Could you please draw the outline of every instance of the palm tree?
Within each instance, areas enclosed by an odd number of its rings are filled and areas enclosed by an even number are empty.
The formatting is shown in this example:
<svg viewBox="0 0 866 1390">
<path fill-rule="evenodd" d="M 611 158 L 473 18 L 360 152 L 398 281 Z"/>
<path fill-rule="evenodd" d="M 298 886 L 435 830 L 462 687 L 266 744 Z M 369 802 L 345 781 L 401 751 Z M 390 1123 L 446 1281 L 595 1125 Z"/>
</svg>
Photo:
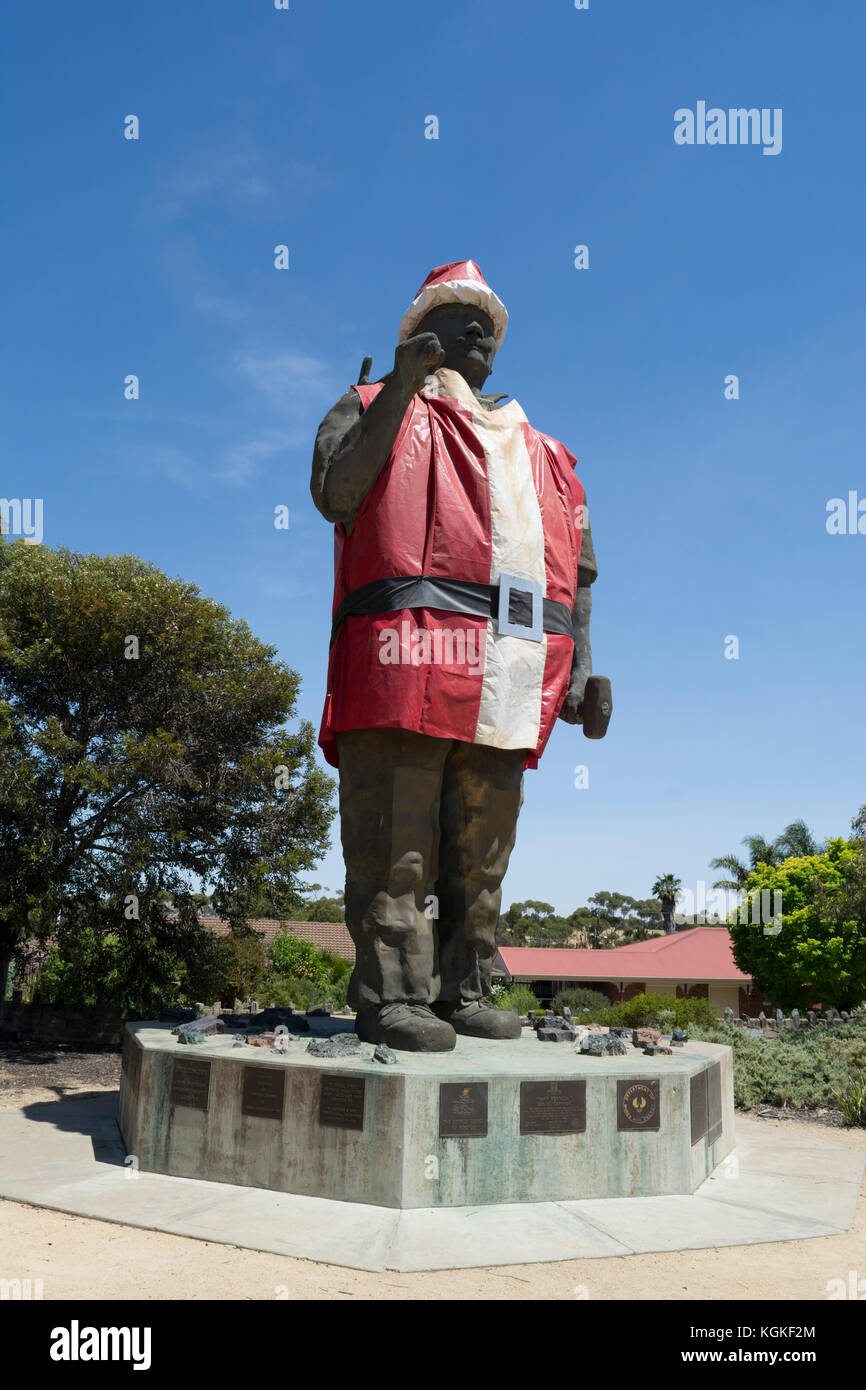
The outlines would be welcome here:
<svg viewBox="0 0 866 1390">
<path fill-rule="evenodd" d="M 681 880 L 672 874 L 665 874 L 656 878 L 651 891 L 653 895 L 661 901 L 663 921 L 666 934 L 672 934 L 676 931 L 673 919 L 674 908 L 681 884 Z"/>
<path fill-rule="evenodd" d="M 777 864 L 784 856 L 779 852 L 778 841 L 770 842 L 761 835 L 755 834 L 744 837 L 742 843 L 747 846 L 752 870 L 756 869 L 759 863 L 763 863 L 769 866 Z"/>
<path fill-rule="evenodd" d="M 772 867 L 791 857 L 803 857 L 819 853 L 820 849 L 804 820 L 799 819 L 790 823 L 772 843 L 759 834 L 746 835 L 742 842 L 749 849 L 749 868 L 733 853 L 711 861 L 711 868 L 727 870 L 729 877 L 717 880 L 712 885 L 714 889 L 741 891 L 750 875 L 762 863 Z"/>
<path fill-rule="evenodd" d="M 736 855 L 730 854 L 712 860 L 710 867 L 719 870 L 723 869 L 727 871 L 729 876 L 715 881 L 711 886 L 715 889 L 731 890 L 738 892 L 742 890 L 751 871 Z"/>
<path fill-rule="evenodd" d="M 821 852 L 821 848 L 803 819 L 797 819 L 789 824 L 774 843 L 782 859 L 793 857 L 798 858 L 812 856 Z"/>
</svg>

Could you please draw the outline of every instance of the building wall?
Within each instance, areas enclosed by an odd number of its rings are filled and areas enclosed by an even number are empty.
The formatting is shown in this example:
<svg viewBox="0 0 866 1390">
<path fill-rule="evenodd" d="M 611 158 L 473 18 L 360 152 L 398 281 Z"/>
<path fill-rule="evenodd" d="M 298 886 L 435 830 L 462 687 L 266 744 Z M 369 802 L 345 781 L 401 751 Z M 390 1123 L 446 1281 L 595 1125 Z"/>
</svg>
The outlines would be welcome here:
<svg viewBox="0 0 866 1390">
<path fill-rule="evenodd" d="M 768 1014 L 772 1007 L 755 992 L 749 1000 L 743 987 L 734 982 L 711 983 L 696 981 L 685 982 L 681 980 L 653 980 L 645 982 L 626 982 L 623 993 L 620 989 L 620 981 L 558 979 L 549 981 L 551 994 L 584 988 L 591 989 L 606 996 L 611 1004 L 618 1004 L 645 993 L 653 995 L 679 998 L 684 997 L 683 984 L 687 984 L 688 998 L 707 998 L 715 1006 L 720 1017 L 725 1007 L 729 1007 L 738 1015 L 743 1012 L 755 1017 L 762 1007 Z M 530 978 L 516 978 L 515 982 L 531 987 L 538 982 Z"/>
<path fill-rule="evenodd" d="M 739 997 L 742 992 L 736 984 L 710 984 L 709 1000 L 717 1009 L 721 1015 L 727 1006 L 737 1015 L 740 1011 Z"/>
</svg>

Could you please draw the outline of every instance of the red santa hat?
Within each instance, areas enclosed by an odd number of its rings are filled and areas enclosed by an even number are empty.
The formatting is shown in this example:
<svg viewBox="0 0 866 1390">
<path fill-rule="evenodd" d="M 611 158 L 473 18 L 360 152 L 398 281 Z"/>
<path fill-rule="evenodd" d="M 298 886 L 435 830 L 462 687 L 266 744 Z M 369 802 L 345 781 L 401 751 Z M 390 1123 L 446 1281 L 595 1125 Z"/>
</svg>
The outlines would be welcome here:
<svg viewBox="0 0 866 1390">
<path fill-rule="evenodd" d="M 475 305 L 485 310 L 492 319 L 497 350 L 501 347 L 508 323 L 508 315 L 503 303 L 488 285 L 478 265 L 470 260 L 445 264 L 433 269 L 424 281 L 400 323 L 397 341 L 402 342 L 413 334 L 426 313 L 440 304 L 457 302 Z"/>
</svg>

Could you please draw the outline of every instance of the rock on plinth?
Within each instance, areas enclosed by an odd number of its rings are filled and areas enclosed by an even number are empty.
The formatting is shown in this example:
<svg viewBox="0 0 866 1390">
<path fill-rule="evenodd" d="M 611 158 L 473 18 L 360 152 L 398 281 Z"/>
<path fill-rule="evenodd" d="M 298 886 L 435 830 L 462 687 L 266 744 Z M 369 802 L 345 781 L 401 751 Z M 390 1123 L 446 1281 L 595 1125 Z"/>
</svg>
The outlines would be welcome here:
<svg viewBox="0 0 866 1390">
<path fill-rule="evenodd" d="M 180 1024 L 171 1030 L 181 1041 L 185 1033 L 194 1032 L 200 1033 L 203 1037 L 208 1035 L 225 1033 L 226 1029 L 223 1020 L 215 1015 L 208 1015 L 190 1022 Z"/>
<path fill-rule="evenodd" d="M 306 1048 L 306 1052 L 316 1057 L 339 1058 L 363 1055 L 361 1048 L 361 1041 L 357 1034 L 351 1033 L 341 1033 L 328 1038 L 317 1038 L 312 1040 Z"/>
<path fill-rule="evenodd" d="M 563 1042 L 574 1041 L 575 1034 L 573 1030 L 565 1027 L 549 1026 L 538 1027 L 537 1034 L 538 1041 Z"/>
</svg>

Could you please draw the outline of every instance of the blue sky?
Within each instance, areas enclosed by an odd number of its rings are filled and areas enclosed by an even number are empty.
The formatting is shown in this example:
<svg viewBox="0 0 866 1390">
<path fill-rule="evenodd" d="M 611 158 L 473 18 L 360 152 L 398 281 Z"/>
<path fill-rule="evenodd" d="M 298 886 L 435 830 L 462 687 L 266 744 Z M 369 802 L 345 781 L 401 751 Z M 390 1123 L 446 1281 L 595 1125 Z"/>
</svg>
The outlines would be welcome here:
<svg viewBox="0 0 866 1390">
<path fill-rule="evenodd" d="M 710 881 L 709 860 L 755 830 L 771 836 L 799 815 L 821 836 L 844 832 L 866 793 L 864 606 L 865 535 L 827 535 L 827 500 L 866 491 L 863 445 L 864 11 L 849 3 L 676 4 L 594 0 L 581 12 L 568 0 L 463 0 L 430 8 L 387 0 L 292 0 L 287 12 L 263 0 L 118 5 L 92 0 L 85 6 L 15 6 L 5 21 L 5 315 L 0 496 L 44 498 L 44 543 L 103 553 L 134 551 L 224 603 L 303 675 L 299 713 L 318 723 L 324 694 L 332 571 L 331 530 L 311 505 L 307 479 L 316 424 L 372 352 L 376 375 L 390 368 L 399 318 L 432 265 L 469 256 L 479 263 L 512 317 L 489 387 L 516 395 L 534 424 L 569 445 L 589 498 L 600 571 L 593 620 L 595 670 L 612 676 L 616 708 L 608 739 L 596 744 L 561 723 L 528 787 L 504 899 L 541 898 L 568 912 L 599 888 L 647 895 L 657 872 Z M 783 109 L 783 147 L 675 145 L 674 111 L 697 105 Z M 343 881 L 337 848 L 314 877 L 334 889 Z M 290 270 L 273 269 L 273 247 L 289 245 Z M 140 400 L 123 399 L 126 374 L 140 376 Z M 140 117 L 139 141 L 122 138 L 126 115 Z M 290 530 L 273 529 L 276 505 L 290 507 Z M 574 245 L 589 246 L 589 270 L 573 268 Z M 574 789 L 575 765 L 589 766 L 589 789 Z M 725 400 L 724 380 L 739 376 L 740 399 Z M 739 637 L 740 659 L 724 659 L 727 635 Z M 423 138 L 429 114 L 439 116 L 439 140 Z"/>
</svg>

